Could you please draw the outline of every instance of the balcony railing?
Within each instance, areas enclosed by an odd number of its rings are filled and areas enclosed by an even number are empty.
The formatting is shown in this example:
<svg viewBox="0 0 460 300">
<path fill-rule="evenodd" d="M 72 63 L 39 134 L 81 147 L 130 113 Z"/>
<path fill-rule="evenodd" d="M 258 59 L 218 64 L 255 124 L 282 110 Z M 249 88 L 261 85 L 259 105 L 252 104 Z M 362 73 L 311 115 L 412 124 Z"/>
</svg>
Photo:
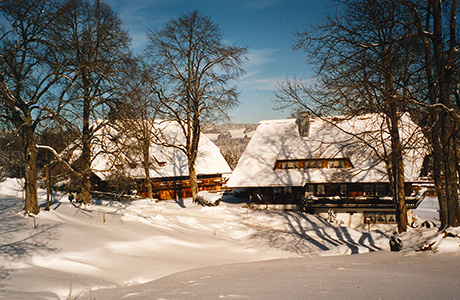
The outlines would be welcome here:
<svg viewBox="0 0 460 300">
<path fill-rule="evenodd" d="M 305 208 L 378 208 L 394 208 L 395 205 L 392 197 L 372 197 L 356 197 L 352 198 L 342 197 L 311 197 L 306 199 L 305 204 Z M 411 196 L 405 198 L 406 205 L 408 209 L 413 209 L 417 208 L 421 201 L 423 200 L 424 196 L 416 197 Z"/>
</svg>

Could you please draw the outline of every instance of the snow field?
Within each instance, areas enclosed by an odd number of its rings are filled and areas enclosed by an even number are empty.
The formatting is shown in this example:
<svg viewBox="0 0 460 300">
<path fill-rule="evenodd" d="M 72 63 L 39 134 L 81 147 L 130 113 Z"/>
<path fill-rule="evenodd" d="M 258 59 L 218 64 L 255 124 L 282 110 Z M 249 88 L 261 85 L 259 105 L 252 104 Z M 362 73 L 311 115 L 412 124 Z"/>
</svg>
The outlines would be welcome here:
<svg viewBox="0 0 460 300">
<path fill-rule="evenodd" d="M 275 259 L 283 259 L 286 263 L 295 258 L 345 255 L 372 252 L 389 252 L 388 239 L 391 232 L 361 232 L 345 227 L 335 227 L 319 217 L 291 212 L 279 212 L 260 210 L 249 210 L 242 205 L 223 202 L 217 207 L 204 207 L 186 202 L 141 200 L 130 202 L 95 201 L 92 205 L 79 207 L 74 203 L 70 203 L 65 195 L 54 195 L 50 213 L 44 210 L 34 219 L 37 225 L 35 229 L 33 218 L 24 216 L 21 211 L 23 204 L 21 188 L 16 180 L 8 180 L 0 184 L 0 299 L 90 299 L 90 294 L 112 288 L 133 293 L 129 297 L 124 294 L 125 299 L 134 299 L 136 294 L 145 296 L 144 285 L 176 274 L 231 264 L 262 262 Z M 413 228 L 401 236 L 404 244 L 402 255 L 418 255 L 415 250 L 432 243 L 429 253 L 459 252 L 459 229 L 451 229 L 446 237 L 439 234 L 437 228 Z M 435 200 L 430 200 L 422 204 L 421 211 L 427 213 Z M 110 293 L 96 299 L 118 299 Z M 40 191 L 40 203 L 46 198 L 44 191 Z M 193 286 L 193 282 L 187 282 L 187 286 Z M 200 277 L 195 280 L 210 280 Z M 233 294 L 229 290 L 228 299 Z"/>
</svg>

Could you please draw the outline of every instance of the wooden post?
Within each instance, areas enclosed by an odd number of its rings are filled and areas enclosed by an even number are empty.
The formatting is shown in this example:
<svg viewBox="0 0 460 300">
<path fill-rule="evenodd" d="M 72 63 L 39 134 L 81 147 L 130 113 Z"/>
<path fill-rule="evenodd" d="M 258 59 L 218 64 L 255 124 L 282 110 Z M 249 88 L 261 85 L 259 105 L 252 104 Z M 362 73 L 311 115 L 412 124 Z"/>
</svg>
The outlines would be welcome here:
<svg viewBox="0 0 460 300">
<path fill-rule="evenodd" d="M 106 216 L 104 211 L 103 213 L 103 224 L 105 224 L 106 220 Z"/>
</svg>

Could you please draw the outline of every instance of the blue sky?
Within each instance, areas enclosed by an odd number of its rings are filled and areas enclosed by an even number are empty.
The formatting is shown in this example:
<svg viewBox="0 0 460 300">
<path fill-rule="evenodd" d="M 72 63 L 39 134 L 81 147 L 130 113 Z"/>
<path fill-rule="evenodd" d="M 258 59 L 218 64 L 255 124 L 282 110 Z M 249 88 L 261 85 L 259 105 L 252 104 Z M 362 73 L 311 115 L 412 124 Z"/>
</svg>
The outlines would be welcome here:
<svg viewBox="0 0 460 300">
<path fill-rule="evenodd" d="M 294 31 L 305 29 L 308 24 L 316 23 L 329 10 L 328 1 L 306 0 L 187 0 L 105 0 L 121 17 L 130 33 L 135 51 L 142 51 L 146 43 L 146 35 L 149 30 L 159 28 L 168 20 L 178 16 L 182 13 L 197 10 L 211 17 L 214 22 L 220 25 L 224 40 L 229 43 L 247 47 L 249 51 L 248 60 L 244 66 L 246 73 L 237 83 L 240 93 L 240 106 L 229 113 L 234 123 L 255 123 L 265 119 L 275 119 L 288 117 L 290 112 L 273 110 L 274 104 L 274 92 L 277 88 L 278 83 L 282 82 L 287 76 L 305 80 L 313 76 L 312 67 L 305 63 L 306 54 L 301 51 L 293 51 L 291 47 L 294 40 Z"/>
</svg>

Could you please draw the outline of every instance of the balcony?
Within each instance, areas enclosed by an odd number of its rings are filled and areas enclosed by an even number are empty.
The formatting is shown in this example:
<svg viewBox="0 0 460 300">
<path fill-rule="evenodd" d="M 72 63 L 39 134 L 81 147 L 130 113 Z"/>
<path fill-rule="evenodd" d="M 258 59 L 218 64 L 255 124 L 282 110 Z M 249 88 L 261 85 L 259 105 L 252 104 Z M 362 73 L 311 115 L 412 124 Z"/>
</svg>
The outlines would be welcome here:
<svg viewBox="0 0 460 300">
<path fill-rule="evenodd" d="M 306 199 L 305 207 L 308 208 L 394 208 L 395 206 L 392 197 L 382 197 L 372 196 L 364 197 L 366 196 L 358 197 L 340 197 L 337 196 L 333 197 L 310 197 Z M 406 205 L 408 209 L 413 209 L 417 208 L 421 201 L 423 200 L 424 196 L 418 197 L 406 196 Z"/>
</svg>

